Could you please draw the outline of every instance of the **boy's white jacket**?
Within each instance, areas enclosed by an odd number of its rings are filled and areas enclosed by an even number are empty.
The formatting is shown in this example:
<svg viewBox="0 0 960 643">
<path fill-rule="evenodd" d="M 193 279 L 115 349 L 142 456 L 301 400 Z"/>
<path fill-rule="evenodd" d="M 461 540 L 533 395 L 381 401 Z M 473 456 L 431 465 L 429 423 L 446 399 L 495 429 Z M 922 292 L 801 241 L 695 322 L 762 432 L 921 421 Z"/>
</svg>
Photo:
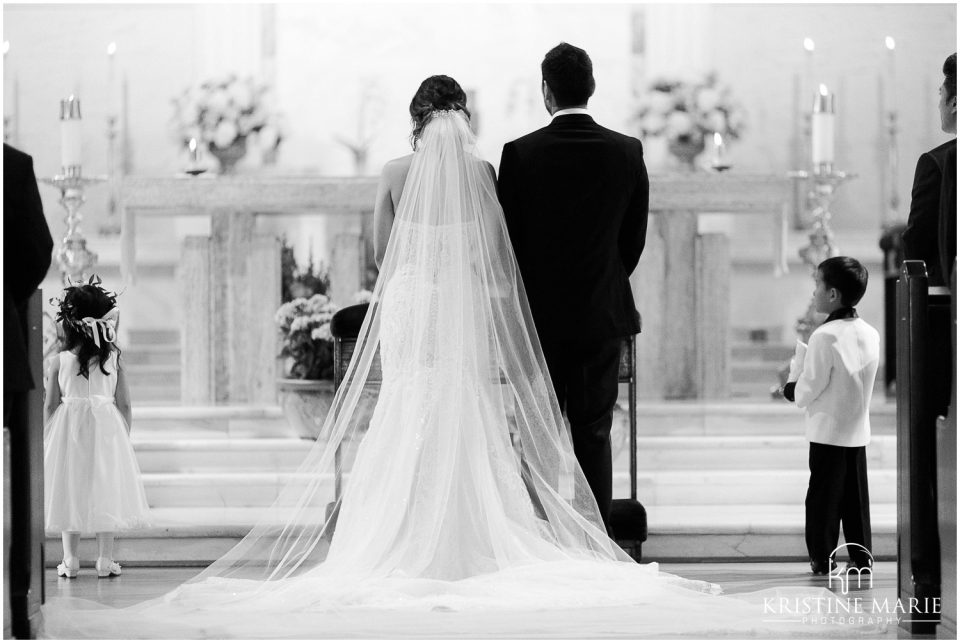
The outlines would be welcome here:
<svg viewBox="0 0 960 643">
<path fill-rule="evenodd" d="M 810 442 L 847 447 L 866 446 L 871 438 L 869 411 L 879 360 L 880 344 L 878 331 L 860 318 L 836 319 L 820 326 L 811 335 L 803 361 L 803 368 L 795 387 L 795 400 L 798 407 L 806 409 L 806 437 Z"/>
</svg>

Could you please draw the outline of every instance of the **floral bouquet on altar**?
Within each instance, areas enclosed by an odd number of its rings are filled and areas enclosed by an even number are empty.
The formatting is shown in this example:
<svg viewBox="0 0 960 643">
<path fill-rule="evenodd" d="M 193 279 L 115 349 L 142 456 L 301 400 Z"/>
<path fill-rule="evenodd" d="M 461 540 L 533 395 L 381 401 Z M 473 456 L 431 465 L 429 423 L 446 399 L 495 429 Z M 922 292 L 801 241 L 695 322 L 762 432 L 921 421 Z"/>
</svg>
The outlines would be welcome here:
<svg viewBox="0 0 960 643">
<path fill-rule="evenodd" d="M 187 88 L 178 96 L 173 99 L 174 109 L 173 124 L 176 136 L 183 145 L 187 146 L 191 138 L 208 145 L 212 153 L 220 157 L 219 152 L 236 150 L 237 161 L 246 151 L 247 137 L 255 133 L 259 144 L 265 155 L 274 155 L 283 138 L 280 120 L 277 114 L 268 109 L 268 86 L 256 82 L 250 77 L 241 79 L 235 73 L 206 81 L 197 86 Z"/>
<path fill-rule="evenodd" d="M 653 82 L 640 100 L 636 116 L 642 136 L 665 137 L 672 154 L 690 163 L 705 147 L 705 137 L 718 133 L 726 140 L 736 140 L 742 135 L 746 124 L 746 113 L 742 106 L 733 98 L 729 87 L 719 84 L 715 73 L 710 73 L 701 79 L 693 82 L 677 79 L 661 79 Z"/>
</svg>

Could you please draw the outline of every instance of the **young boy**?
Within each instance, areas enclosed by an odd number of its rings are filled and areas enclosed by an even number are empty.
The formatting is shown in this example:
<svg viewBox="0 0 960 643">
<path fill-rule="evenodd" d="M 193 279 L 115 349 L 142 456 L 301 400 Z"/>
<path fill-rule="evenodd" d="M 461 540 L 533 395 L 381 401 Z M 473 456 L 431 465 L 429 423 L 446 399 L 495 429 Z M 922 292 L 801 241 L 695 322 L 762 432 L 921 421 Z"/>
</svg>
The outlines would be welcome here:
<svg viewBox="0 0 960 643">
<path fill-rule="evenodd" d="M 809 456 L 810 478 L 805 504 L 806 510 L 805 536 L 813 574 L 827 574 L 835 564 L 829 556 L 837 547 L 841 522 L 852 563 L 858 568 L 870 568 L 871 536 L 866 454 L 865 447 L 870 441 L 869 410 L 879 358 L 879 333 L 859 317 L 854 307 L 860 301 L 867 287 L 868 272 L 857 260 L 849 257 L 834 257 L 821 262 L 815 276 L 814 304 L 817 311 L 829 316 L 811 335 L 807 346 L 798 341 L 797 352 L 791 365 L 790 382 L 784 388 L 784 396 L 805 410 L 806 436 L 810 443 Z"/>
</svg>

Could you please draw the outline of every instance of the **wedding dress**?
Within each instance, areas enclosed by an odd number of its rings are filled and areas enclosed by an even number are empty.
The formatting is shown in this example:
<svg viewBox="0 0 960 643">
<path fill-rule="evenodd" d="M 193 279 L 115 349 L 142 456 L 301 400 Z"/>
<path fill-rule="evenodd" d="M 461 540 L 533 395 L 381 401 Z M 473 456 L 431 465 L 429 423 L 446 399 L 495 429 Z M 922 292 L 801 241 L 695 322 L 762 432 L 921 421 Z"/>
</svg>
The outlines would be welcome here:
<svg viewBox="0 0 960 643">
<path fill-rule="evenodd" d="M 765 635 L 845 635 L 860 633 L 856 627 L 804 624 L 765 612 L 768 598 L 828 598 L 832 593 L 816 588 L 788 588 L 738 597 L 721 596 L 717 586 L 660 572 L 656 563 L 637 565 L 607 536 L 591 491 L 578 465 L 547 372 L 497 198 L 493 170 L 476 154 L 474 137 L 462 112 L 436 112 L 422 133 L 399 203 L 384 263 L 354 355 L 317 443 L 295 477 L 245 540 L 197 577 L 161 598 L 121 610 L 76 601 L 56 600 L 45 608 L 46 637 L 280 638 L 537 636 L 542 637 Z M 373 383 L 380 387 L 372 417 L 358 408 L 362 390 Z"/>
</svg>

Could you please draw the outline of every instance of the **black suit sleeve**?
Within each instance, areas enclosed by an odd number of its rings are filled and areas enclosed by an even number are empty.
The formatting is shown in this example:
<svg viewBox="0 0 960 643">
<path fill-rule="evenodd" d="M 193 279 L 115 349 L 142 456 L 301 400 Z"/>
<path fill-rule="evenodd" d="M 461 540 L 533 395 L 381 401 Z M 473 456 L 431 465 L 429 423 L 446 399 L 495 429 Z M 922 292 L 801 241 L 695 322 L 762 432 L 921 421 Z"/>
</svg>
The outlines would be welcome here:
<svg viewBox="0 0 960 643">
<path fill-rule="evenodd" d="M 913 186 L 910 210 L 907 226 L 903 234 L 905 258 L 909 260 L 925 260 L 928 274 L 939 273 L 939 260 L 938 237 L 941 181 L 941 171 L 934 157 L 930 153 L 925 153 L 918 159 Z"/>
<path fill-rule="evenodd" d="M 19 166 L 15 181 L 8 183 L 5 174 L 4 189 L 13 191 L 12 198 L 5 199 L 5 206 L 11 206 L 12 211 L 4 211 L 5 265 L 5 285 L 14 301 L 19 305 L 26 301 L 43 280 L 50 266 L 52 258 L 53 242 L 44 213 L 31 157 L 23 155 L 23 162 L 13 164 Z M 9 156 L 5 154 L 5 165 Z"/>
<path fill-rule="evenodd" d="M 957 210 L 956 181 L 957 177 L 956 156 L 957 150 L 955 146 L 949 149 L 946 154 L 941 185 L 939 210 L 939 229 L 938 240 L 941 271 L 945 284 L 949 285 L 950 280 L 956 255 L 956 228 Z"/>
<path fill-rule="evenodd" d="M 639 169 L 628 210 L 624 217 L 619 234 L 618 243 L 620 256 L 627 274 L 631 274 L 636 267 L 645 246 L 647 227 L 649 200 L 649 181 L 647 171 L 643 160 L 641 147 L 639 151 Z"/>
<path fill-rule="evenodd" d="M 519 165 L 519 161 L 515 146 L 511 143 L 507 143 L 504 147 L 502 153 L 497 184 L 498 197 L 504 212 L 504 217 L 510 238 L 515 254 L 519 254 L 518 243 L 520 239 L 518 232 L 518 220 L 521 215 L 517 190 L 519 179 L 517 175 Z"/>
</svg>

